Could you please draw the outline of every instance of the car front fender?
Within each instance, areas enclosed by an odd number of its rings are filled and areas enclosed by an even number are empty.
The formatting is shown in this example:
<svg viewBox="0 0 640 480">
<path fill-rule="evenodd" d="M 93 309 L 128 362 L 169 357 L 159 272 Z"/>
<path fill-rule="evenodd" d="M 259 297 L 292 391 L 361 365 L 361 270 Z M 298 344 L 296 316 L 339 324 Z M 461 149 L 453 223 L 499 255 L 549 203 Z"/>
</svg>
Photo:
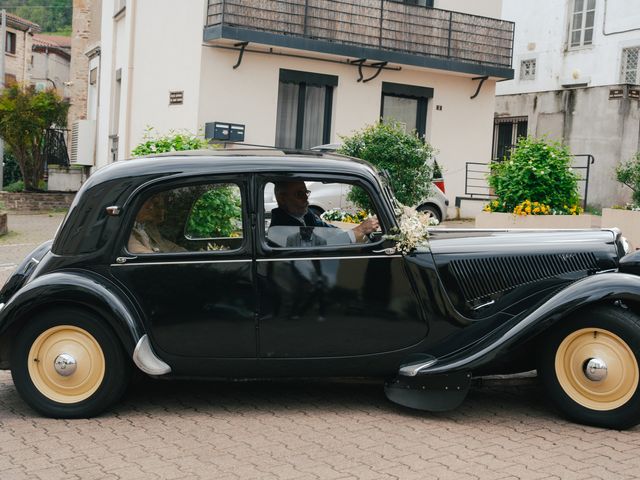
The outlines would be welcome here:
<svg viewBox="0 0 640 480">
<path fill-rule="evenodd" d="M 18 291 L 0 311 L 0 337 L 4 336 L 6 332 L 19 323 L 29 321 L 30 314 L 43 309 L 64 305 L 82 306 L 98 314 L 110 324 L 126 351 L 131 355 L 138 343 L 145 334 L 144 326 L 134 306 L 120 289 L 107 279 L 93 272 L 82 270 L 71 270 L 46 274 L 36 278 Z"/>
<path fill-rule="evenodd" d="M 399 373 L 407 376 L 439 374 L 464 370 L 474 370 L 508 353 L 511 349 L 540 334 L 577 310 L 593 304 L 616 301 L 640 303 L 640 277 L 623 273 L 612 272 L 590 276 L 575 282 L 558 292 L 539 305 L 511 319 L 479 340 L 451 354 L 440 357 L 427 356 L 421 365 L 419 360 L 401 366 Z"/>
</svg>

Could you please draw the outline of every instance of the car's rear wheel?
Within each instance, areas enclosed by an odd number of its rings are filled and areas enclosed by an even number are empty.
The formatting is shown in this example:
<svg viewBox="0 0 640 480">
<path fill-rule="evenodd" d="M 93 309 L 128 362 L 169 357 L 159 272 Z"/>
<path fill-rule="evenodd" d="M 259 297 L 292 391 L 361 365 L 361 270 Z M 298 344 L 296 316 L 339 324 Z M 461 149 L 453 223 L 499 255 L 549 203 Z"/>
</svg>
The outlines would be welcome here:
<svg viewBox="0 0 640 480">
<path fill-rule="evenodd" d="M 120 398 L 128 382 L 130 371 L 130 365 L 119 341 L 106 323 L 88 311 L 75 308 L 60 308 L 39 315 L 31 320 L 17 335 L 12 350 L 11 367 L 14 384 L 22 397 L 33 408 L 44 415 L 56 418 L 69 418 L 88 417 L 98 414 Z"/>
<path fill-rule="evenodd" d="M 433 219 L 434 217 L 438 222 L 439 224 L 442 220 L 442 215 L 438 208 L 433 205 L 427 204 L 417 207 L 418 212 L 429 213 Z"/>
<path fill-rule="evenodd" d="M 544 340 L 539 368 L 541 377 L 557 407 L 569 418 L 577 422 L 601 427 L 622 429 L 632 427 L 640 422 L 640 318 L 629 310 L 611 306 L 602 306 L 575 316 L 559 326 Z"/>
</svg>

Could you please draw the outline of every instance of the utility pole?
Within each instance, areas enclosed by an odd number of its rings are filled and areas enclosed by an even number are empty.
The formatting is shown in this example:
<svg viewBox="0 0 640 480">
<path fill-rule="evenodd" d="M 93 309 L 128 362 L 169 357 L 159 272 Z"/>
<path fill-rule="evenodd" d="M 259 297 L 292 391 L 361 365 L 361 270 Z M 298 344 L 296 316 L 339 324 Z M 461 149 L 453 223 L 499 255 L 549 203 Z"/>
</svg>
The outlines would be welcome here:
<svg viewBox="0 0 640 480">
<path fill-rule="evenodd" d="M 5 73 L 6 33 L 6 9 L 1 9 L 0 32 L 0 90 L 5 88 Z M 3 190 L 4 159 L 4 140 L 0 137 L 0 191 Z"/>
</svg>

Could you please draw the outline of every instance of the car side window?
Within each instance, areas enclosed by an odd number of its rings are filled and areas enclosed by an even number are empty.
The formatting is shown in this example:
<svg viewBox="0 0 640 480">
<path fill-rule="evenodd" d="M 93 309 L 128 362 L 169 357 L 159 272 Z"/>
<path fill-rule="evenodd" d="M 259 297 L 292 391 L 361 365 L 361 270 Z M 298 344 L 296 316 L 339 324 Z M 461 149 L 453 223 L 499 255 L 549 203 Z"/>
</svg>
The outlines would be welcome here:
<svg viewBox="0 0 640 480">
<path fill-rule="evenodd" d="M 240 248 L 243 241 L 242 198 L 238 184 L 221 183 L 217 184 L 195 185 L 172 189 L 154 194 L 145 201 L 138 212 L 128 240 L 127 248 L 131 253 L 142 254 L 187 252 L 200 251 L 228 251 Z"/>
<path fill-rule="evenodd" d="M 372 241 L 376 235 L 380 238 L 381 232 L 371 198 L 363 188 L 346 183 L 310 180 L 304 181 L 272 181 L 265 184 L 264 191 L 265 235 L 268 244 L 273 248 L 299 248 L 345 246 Z"/>
</svg>

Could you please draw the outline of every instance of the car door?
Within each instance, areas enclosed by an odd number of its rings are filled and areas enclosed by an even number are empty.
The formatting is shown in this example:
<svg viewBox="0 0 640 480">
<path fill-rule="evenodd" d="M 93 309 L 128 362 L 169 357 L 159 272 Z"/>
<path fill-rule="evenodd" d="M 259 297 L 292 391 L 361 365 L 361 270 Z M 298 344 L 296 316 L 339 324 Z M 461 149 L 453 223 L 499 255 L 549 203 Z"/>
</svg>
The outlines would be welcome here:
<svg viewBox="0 0 640 480">
<path fill-rule="evenodd" d="M 276 227 L 272 223 L 266 231 L 261 231 L 257 239 L 256 264 L 258 287 L 259 356 L 265 358 L 317 358 L 371 355 L 410 347 L 424 339 L 427 333 L 427 325 L 418 303 L 402 255 L 388 255 L 383 248 L 389 244 L 379 237 L 376 241 L 367 243 L 353 243 L 349 241 L 331 241 L 343 232 L 339 229 L 316 227 L 304 243 L 309 230 L 294 226 Z M 370 192 L 372 187 L 354 178 L 342 178 L 310 176 L 290 176 L 284 179 L 268 175 L 257 176 L 256 194 L 260 199 L 265 186 L 285 180 L 337 182 L 350 186 L 356 184 Z M 379 217 L 383 232 L 390 228 L 391 220 L 383 215 Z M 374 200 L 374 208 L 381 213 L 378 202 Z M 258 210 L 259 217 L 268 213 Z M 272 220 L 278 218 L 272 213 Z"/>
<path fill-rule="evenodd" d="M 251 238 L 248 217 L 246 177 L 215 177 L 206 181 L 163 185 L 152 185 L 131 200 L 131 207 L 123 210 L 132 212 L 122 242 L 122 246 L 110 268 L 111 275 L 126 289 L 137 302 L 144 316 L 147 329 L 155 349 L 171 355 L 187 357 L 240 358 L 255 358 L 256 350 L 255 315 L 256 299 L 253 281 Z M 165 210 L 162 222 L 148 213 L 150 204 L 159 198 L 163 197 Z"/>
</svg>

